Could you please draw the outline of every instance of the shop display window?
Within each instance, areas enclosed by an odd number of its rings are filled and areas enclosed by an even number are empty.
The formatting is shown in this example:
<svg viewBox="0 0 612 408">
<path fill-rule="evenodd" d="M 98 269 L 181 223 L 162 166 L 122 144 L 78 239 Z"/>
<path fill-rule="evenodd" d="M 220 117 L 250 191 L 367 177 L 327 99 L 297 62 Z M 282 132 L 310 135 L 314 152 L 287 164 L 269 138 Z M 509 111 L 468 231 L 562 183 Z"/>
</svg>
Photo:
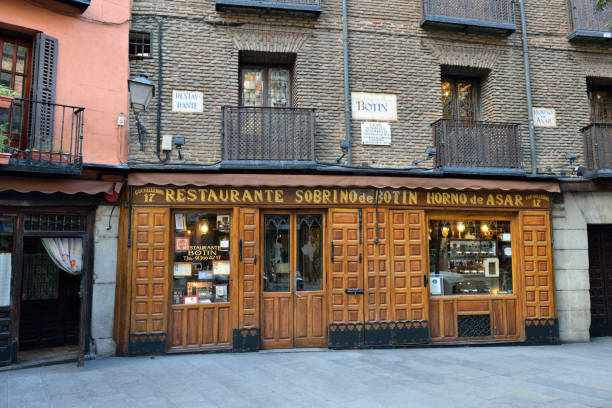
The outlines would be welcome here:
<svg viewBox="0 0 612 408">
<path fill-rule="evenodd" d="M 204 304 L 224 302 L 229 302 L 231 265 L 230 258 L 230 224 L 231 218 L 229 213 L 186 214 L 177 212 L 174 217 L 175 232 L 174 245 L 174 269 L 173 304 Z"/>
<path fill-rule="evenodd" d="M 509 221 L 491 220 L 473 220 L 465 221 L 458 220 L 431 220 L 429 226 L 430 284 L 430 295 L 501 295 L 513 293 L 511 230 Z"/>
</svg>

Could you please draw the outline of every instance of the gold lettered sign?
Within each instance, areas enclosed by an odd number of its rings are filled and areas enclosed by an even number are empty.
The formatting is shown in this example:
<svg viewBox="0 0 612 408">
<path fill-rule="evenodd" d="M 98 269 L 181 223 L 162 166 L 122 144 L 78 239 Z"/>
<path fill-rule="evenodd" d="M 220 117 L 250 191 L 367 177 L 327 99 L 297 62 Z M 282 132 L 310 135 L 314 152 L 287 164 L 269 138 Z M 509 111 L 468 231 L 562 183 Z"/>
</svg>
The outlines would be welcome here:
<svg viewBox="0 0 612 408">
<path fill-rule="evenodd" d="M 404 207 L 462 207 L 536 209 L 550 208 L 551 202 L 550 194 L 545 193 L 533 193 L 482 191 L 469 192 L 448 190 L 392 189 L 330 188 L 243 188 L 221 187 L 133 187 L 133 204 L 183 206 L 213 205 L 300 206 L 324 207 L 343 206 L 380 205 Z"/>
</svg>

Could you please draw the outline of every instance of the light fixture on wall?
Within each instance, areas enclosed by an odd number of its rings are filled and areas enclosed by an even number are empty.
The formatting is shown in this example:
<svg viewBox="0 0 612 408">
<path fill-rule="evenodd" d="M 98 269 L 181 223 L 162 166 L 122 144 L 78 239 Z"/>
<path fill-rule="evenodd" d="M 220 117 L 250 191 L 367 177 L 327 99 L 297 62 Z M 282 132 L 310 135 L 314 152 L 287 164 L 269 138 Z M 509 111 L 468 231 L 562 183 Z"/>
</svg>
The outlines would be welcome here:
<svg viewBox="0 0 612 408">
<path fill-rule="evenodd" d="M 442 235 L 444 238 L 448 237 L 450 229 L 448 224 L 446 224 L 441 228 Z"/>
<path fill-rule="evenodd" d="M 207 234 L 209 230 L 209 225 L 208 220 L 204 220 L 200 226 L 200 229 L 203 234 Z"/>
<path fill-rule="evenodd" d="M 130 105 L 134 113 L 137 126 L 138 135 L 140 146 L 140 151 L 144 150 L 144 139 L 146 135 L 146 128 L 141 122 L 139 116 L 140 113 L 148 110 L 148 106 L 152 98 L 155 94 L 155 87 L 145 74 L 143 76 L 128 80 L 128 87 L 130 95 Z"/>
<path fill-rule="evenodd" d="M 484 223 L 481 226 L 481 232 L 484 232 L 482 233 L 487 234 L 489 231 L 489 227 L 486 222 L 482 222 Z"/>
</svg>

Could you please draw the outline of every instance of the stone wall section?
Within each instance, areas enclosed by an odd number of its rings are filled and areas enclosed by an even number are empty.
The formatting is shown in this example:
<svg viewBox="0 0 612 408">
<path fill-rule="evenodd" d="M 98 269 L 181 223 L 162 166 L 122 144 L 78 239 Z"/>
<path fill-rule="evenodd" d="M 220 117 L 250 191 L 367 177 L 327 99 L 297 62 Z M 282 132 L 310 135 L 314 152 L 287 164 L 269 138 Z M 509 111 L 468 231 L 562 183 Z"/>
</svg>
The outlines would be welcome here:
<svg viewBox="0 0 612 408">
<path fill-rule="evenodd" d="M 114 307 L 115 303 L 116 272 L 119 208 L 113 209 L 113 205 L 100 205 L 96 211 L 94 234 L 94 260 L 91 326 L 92 352 L 97 356 L 105 356 L 114 355 L 116 350 L 116 344 L 113 338 Z"/>
<path fill-rule="evenodd" d="M 557 301 L 557 311 L 560 329 L 560 336 L 562 341 L 588 341 L 591 318 L 590 306 L 588 241 L 587 224 L 612 224 L 612 192 L 573 193 L 567 192 L 557 198 L 553 206 L 552 215 L 553 248 L 555 272 L 555 282 Z"/>
</svg>

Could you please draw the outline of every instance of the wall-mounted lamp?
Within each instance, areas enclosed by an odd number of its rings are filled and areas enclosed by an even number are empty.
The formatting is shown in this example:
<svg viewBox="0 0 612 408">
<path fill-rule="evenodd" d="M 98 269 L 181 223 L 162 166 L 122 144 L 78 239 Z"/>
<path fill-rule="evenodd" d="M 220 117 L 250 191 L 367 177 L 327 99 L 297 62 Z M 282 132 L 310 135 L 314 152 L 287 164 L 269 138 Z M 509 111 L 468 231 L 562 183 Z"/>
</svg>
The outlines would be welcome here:
<svg viewBox="0 0 612 408">
<path fill-rule="evenodd" d="M 140 151 L 144 150 L 144 140 L 146 133 L 146 127 L 140 122 L 139 115 L 142 111 L 146 111 L 151 100 L 155 93 L 155 87 L 152 82 L 148 80 L 147 76 L 143 75 L 143 76 L 128 80 L 128 87 L 130 95 L 130 105 L 134 113 L 136 121 L 140 146 Z"/>
<path fill-rule="evenodd" d="M 427 157 L 426 158 L 419 161 L 420 160 L 415 160 L 413 161 L 413 165 L 416 166 L 427 160 L 429 160 L 435 156 L 437 152 L 437 151 L 436 147 L 432 146 L 428 146 L 430 147 L 427 147 L 425 152 L 427 155 Z"/>
<path fill-rule="evenodd" d="M 209 225 L 207 220 L 204 220 L 202 224 L 200 225 L 200 229 L 203 234 L 207 234 L 207 233 L 209 230 Z"/>
</svg>

